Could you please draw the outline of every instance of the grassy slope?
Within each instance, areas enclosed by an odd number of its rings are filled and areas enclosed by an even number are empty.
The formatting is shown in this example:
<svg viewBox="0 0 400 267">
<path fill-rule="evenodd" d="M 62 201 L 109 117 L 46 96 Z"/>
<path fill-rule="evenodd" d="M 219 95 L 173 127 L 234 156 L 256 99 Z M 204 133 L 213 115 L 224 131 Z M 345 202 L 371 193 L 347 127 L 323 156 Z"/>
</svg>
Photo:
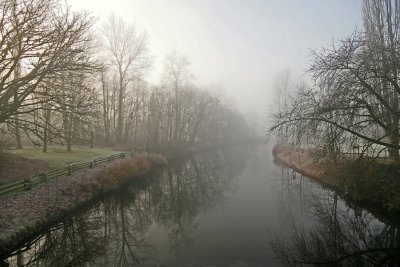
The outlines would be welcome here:
<svg viewBox="0 0 400 267">
<path fill-rule="evenodd" d="M 27 148 L 16 150 L 8 150 L 7 152 L 23 156 L 34 159 L 42 160 L 48 162 L 51 169 L 55 169 L 62 168 L 66 167 L 67 163 L 70 162 L 80 163 L 81 162 L 87 162 L 97 158 L 108 156 L 113 154 L 122 153 L 119 151 L 115 151 L 110 148 L 95 148 L 91 149 L 87 148 L 73 148 L 72 152 L 65 151 L 66 148 L 53 146 L 48 148 L 48 153 L 43 153 L 41 149 L 27 147 Z"/>
</svg>

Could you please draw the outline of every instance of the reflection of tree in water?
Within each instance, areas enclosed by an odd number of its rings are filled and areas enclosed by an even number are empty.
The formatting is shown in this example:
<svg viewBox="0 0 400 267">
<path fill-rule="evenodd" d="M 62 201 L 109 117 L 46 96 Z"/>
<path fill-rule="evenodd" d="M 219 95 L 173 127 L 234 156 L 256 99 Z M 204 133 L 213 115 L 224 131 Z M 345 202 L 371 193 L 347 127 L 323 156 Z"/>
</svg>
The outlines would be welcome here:
<svg viewBox="0 0 400 267">
<path fill-rule="evenodd" d="M 144 235 L 151 223 L 148 211 L 146 208 L 145 200 L 141 190 L 134 187 L 129 187 L 122 190 L 118 194 L 104 202 L 102 206 L 103 212 L 103 241 L 106 246 L 106 253 L 97 259 L 96 264 L 107 266 L 129 266 L 137 264 L 149 258 L 151 254 L 152 249 L 151 245 L 147 243 Z"/>
<path fill-rule="evenodd" d="M 152 246 L 147 242 L 146 235 L 152 220 L 164 226 L 168 232 L 172 248 L 177 250 L 192 243 L 192 232 L 196 229 L 195 216 L 223 202 L 225 192 L 230 189 L 233 177 L 243 169 L 246 163 L 249 150 L 232 150 L 228 149 L 223 151 L 208 153 L 193 157 L 188 160 L 172 163 L 160 178 L 158 174 L 144 183 L 125 187 L 112 196 L 104 199 L 89 210 L 74 216 L 53 227 L 46 233 L 39 236 L 17 257 L 13 257 L 12 261 L 18 261 L 20 266 L 77 266 L 87 264 L 95 266 L 131 266 L 150 259 L 153 251 Z"/>
<path fill-rule="evenodd" d="M 16 251 L 16 256 L 11 257 L 10 262 L 17 266 L 77 266 L 86 265 L 90 263 L 94 266 L 130 266 L 138 263 L 150 257 L 152 248 L 145 240 L 144 235 L 150 224 L 150 215 L 146 208 L 143 190 L 137 185 L 121 189 L 118 193 L 103 200 L 87 211 L 78 214 L 54 226 L 45 233 L 38 236 L 23 248 Z"/>
<path fill-rule="evenodd" d="M 400 262 L 400 236 L 398 227 L 390 224 L 385 224 L 381 222 L 369 213 L 362 210 L 354 210 L 347 207 L 343 209 L 338 203 L 338 196 L 336 192 L 324 191 L 323 195 L 314 198 L 313 211 L 313 219 L 309 225 L 300 225 L 293 223 L 289 239 L 283 236 L 279 237 L 273 245 L 274 252 L 286 264 L 300 265 L 317 264 L 327 266 L 397 266 Z"/>
<path fill-rule="evenodd" d="M 17 256 L 11 258 L 11 263 L 16 266 L 77 266 L 89 261 L 96 255 L 104 251 L 102 245 L 100 236 L 91 234 L 94 231 L 98 231 L 101 226 L 101 217 L 96 214 L 92 211 L 87 211 L 76 216 L 69 218 L 63 222 L 55 225 L 45 233 L 41 234 L 23 248 L 20 249 L 15 253 Z"/>
<path fill-rule="evenodd" d="M 171 248 L 178 252 L 182 248 L 186 247 L 192 243 L 192 234 L 196 227 L 195 217 L 199 214 L 223 202 L 225 191 L 230 190 L 233 177 L 239 173 L 245 166 L 248 156 L 248 150 L 239 150 L 225 150 L 212 153 L 208 153 L 193 157 L 186 161 L 171 163 L 165 175 L 157 184 L 149 188 L 149 192 L 152 204 L 153 215 L 156 221 L 165 227 L 168 231 Z"/>
</svg>

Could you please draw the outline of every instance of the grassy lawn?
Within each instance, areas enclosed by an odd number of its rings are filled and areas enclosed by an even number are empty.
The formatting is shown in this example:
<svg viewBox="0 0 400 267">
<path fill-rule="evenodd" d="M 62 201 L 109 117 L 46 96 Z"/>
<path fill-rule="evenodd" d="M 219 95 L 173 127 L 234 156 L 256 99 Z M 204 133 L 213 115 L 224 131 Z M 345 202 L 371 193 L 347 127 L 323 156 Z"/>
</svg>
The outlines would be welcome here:
<svg viewBox="0 0 400 267">
<path fill-rule="evenodd" d="M 116 151 L 109 148 L 95 148 L 91 149 L 87 148 L 72 148 L 73 152 L 66 152 L 65 147 L 57 146 L 50 146 L 47 153 L 43 153 L 41 149 L 36 148 L 26 147 L 22 149 L 14 150 L 7 150 L 7 152 L 15 154 L 24 156 L 29 158 L 41 160 L 45 161 L 49 163 L 51 168 L 62 168 L 66 167 L 67 163 L 70 162 L 80 163 L 81 162 L 87 162 L 97 158 L 108 156 L 114 154 L 121 153 L 121 151 Z"/>
</svg>

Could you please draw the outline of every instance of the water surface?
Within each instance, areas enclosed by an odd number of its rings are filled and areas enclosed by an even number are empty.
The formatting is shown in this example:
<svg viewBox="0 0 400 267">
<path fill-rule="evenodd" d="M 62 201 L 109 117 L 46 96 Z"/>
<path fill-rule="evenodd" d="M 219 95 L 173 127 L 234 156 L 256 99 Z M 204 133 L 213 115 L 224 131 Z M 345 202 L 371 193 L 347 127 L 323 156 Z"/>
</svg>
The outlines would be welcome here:
<svg viewBox="0 0 400 267">
<path fill-rule="evenodd" d="M 7 261 L 13 266 L 133 266 L 282 266 L 292 263 L 323 263 L 335 266 L 357 266 L 385 264 L 398 261 L 400 236 L 396 225 L 379 220 L 363 209 L 346 204 L 336 193 L 286 168 L 274 163 L 269 146 L 237 147 L 197 154 L 187 159 L 171 162 L 165 170 L 143 181 L 125 187 L 112 195 L 105 198 L 86 210 L 66 219 L 35 238 L 28 246 L 20 246 Z"/>
</svg>

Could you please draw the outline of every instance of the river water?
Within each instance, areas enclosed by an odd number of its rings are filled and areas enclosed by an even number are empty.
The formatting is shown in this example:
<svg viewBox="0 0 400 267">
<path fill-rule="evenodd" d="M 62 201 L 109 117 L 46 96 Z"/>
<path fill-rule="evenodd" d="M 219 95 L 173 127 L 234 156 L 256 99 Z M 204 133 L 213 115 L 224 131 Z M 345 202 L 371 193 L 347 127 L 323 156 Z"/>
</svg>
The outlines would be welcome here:
<svg viewBox="0 0 400 267">
<path fill-rule="evenodd" d="M 334 192 L 274 162 L 269 145 L 256 147 L 236 147 L 201 153 L 184 160 L 171 161 L 167 168 L 143 181 L 125 187 L 88 208 L 60 222 L 47 231 L 39 234 L 30 242 L 10 253 L 1 264 L 13 266 L 226 266 L 283 266 L 296 263 L 319 263 L 326 266 L 367 266 L 399 264 L 400 229 L 393 223 L 378 219 L 363 209 L 347 203 Z"/>
</svg>

